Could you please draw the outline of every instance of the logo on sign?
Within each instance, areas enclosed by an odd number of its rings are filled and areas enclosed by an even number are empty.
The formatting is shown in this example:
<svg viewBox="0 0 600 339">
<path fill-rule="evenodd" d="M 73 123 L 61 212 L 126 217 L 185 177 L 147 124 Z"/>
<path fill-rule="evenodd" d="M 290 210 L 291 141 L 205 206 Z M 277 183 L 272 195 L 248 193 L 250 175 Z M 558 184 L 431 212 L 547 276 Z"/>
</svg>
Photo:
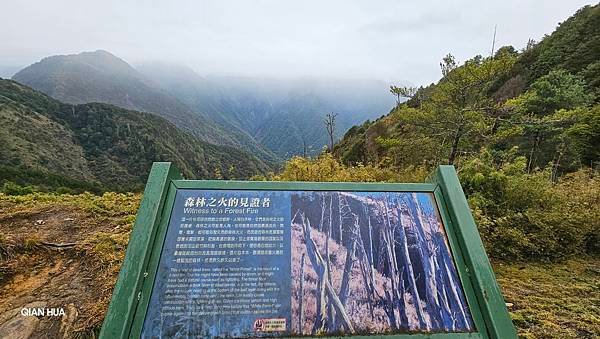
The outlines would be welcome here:
<svg viewBox="0 0 600 339">
<path fill-rule="evenodd" d="M 257 318 L 254 323 L 254 328 L 255 332 L 277 332 L 286 331 L 286 318 Z"/>
</svg>

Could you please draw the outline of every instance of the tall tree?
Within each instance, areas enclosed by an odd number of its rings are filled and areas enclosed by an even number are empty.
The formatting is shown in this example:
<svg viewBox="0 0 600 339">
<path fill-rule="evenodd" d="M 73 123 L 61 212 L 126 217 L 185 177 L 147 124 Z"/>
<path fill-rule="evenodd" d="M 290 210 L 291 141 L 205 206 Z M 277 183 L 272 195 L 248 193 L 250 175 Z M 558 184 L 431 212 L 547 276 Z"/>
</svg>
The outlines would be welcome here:
<svg viewBox="0 0 600 339">
<path fill-rule="evenodd" d="M 329 144 L 329 150 L 332 154 L 333 150 L 334 142 L 335 124 L 335 120 L 337 116 L 337 113 L 328 113 L 325 118 L 324 122 L 329 138 L 330 143 Z"/>
<path fill-rule="evenodd" d="M 573 109 L 577 107 L 584 106 L 592 101 L 592 96 L 586 92 L 584 79 L 559 68 L 536 80 L 525 93 L 514 99 L 508 101 L 505 106 L 514 113 L 511 120 L 511 124 L 519 129 L 519 133 L 523 139 L 522 149 L 528 149 L 528 157 L 527 172 L 529 173 L 537 166 L 543 166 L 549 161 L 553 162 L 552 176 L 554 180 L 565 155 L 567 139 L 563 133 L 575 120 L 573 115 L 558 113 L 561 109 Z M 543 149 L 547 150 L 545 154 L 550 155 L 545 157 L 541 154 Z"/>
<path fill-rule="evenodd" d="M 395 96 L 396 100 L 396 104 L 397 108 L 402 102 L 402 98 L 410 99 L 415 96 L 417 92 L 417 88 L 416 87 L 406 86 L 401 86 L 399 87 L 391 84 L 390 89 L 390 93 L 391 93 Z"/>
<path fill-rule="evenodd" d="M 452 55 L 446 55 L 440 64 L 443 77 L 433 89 L 428 98 L 419 110 L 412 110 L 413 114 L 401 116 L 402 122 L 417 128 L 426 134 L 439 140 L 440 148 L 447 151 L 447 164 L 454 164 L 464 145 L 477 146 L 477 138 L 485 137 L 490 130 L 494 120 L 488 113 L 495 109 L 496 104 L 489 95 L 489 90 L 497 78 L 508 71 L 515 61 L 514 56 L 507 53 L 497 54 L 493 57 L 485 58 L 478 56 L 459 66 Z M 469 138 L 469 143 L 464 141 Z"/>
</svg>

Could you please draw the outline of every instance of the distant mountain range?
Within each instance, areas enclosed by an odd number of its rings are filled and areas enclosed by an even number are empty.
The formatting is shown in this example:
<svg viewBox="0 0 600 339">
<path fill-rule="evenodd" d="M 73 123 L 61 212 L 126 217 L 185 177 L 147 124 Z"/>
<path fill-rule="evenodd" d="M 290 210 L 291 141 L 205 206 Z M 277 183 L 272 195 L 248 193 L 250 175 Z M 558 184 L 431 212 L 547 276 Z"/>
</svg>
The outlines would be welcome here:
<svg viewBox="0 0 600 339">
<path fill-rule="evenodd" d="M 244 132 L 232 126 L 220 125 L 204 114 L 194 111 L 145 77 L 123 60 L 105 51 L 100 50 L 93 52 L 85 52 L 74 55 L 64 55 L 48 57 L 21 70 L 12 79 L 29 86 L 65 103 L 78 104 L 95 102 L 111 104 L 123 108 L 153 113 L 166 119 L 181 129 L 202 140 L 213 144 L 236 147 L 248 151 L 269 163 L 277 160 L 274 154 L 265 149 Z"/>
<path fill-rule="evenodd" d="M 210 144 L 193 137 L 157 115 L 130 110 L 107 104 L 95 103 L 73 105 L 60 102 L 15 81 L 0 79 L 0 178 L 0 182 L 12 181 L 22 185 L 31 184 L 62 186 L 68 188 L 124 190 L 137 190 L 142 188 L 152 163 L 156 161 L 173 161 L 181 169 L 187 178 L 220 178 L 241 179 L 270 170 L 270 165 L 248 153 L 233 147 Z"/>
<path fill-rule="evenodd" d="M 327 113 L 337 113 L 336 137 L 341 137 L 348 128 L 357 123 L 386 114 L 393 106 L 393 99 L 388 93 L 387 84 L 378 81 L 362 80 L 326 80 L 304 79 L 290 80 L 232 77 L 202 77 L 187 67 L 160 63 L 145 63 L 134 68 L 121 59 L 103 50 L 72 55 L 51 56 L 25 68 L 14 75 L 13 79 L 67 103 L 76 104 L 95 102 L 107 103 L 124 108 L 154 113 L 168 120 L 184 131 L 208 143 L 236 148 L 250 153 L 270 164 L 303 152 L 305 145 L 311 155 L 321 151 L 328 139 L 322 120 Z"/>
</svg>

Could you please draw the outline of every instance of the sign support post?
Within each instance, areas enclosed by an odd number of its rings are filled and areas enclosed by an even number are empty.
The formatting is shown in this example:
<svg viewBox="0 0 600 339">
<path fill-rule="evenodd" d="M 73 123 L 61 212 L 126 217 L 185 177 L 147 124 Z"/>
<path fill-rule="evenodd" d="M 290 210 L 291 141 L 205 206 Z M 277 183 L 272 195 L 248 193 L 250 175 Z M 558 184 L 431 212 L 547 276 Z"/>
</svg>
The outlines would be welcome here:
<svg viewBox="0 0 600 339">
<path fill-rule="evenodd" d="M 442 192 L 453 224 L 461 243 L 460 247 L 463 253 L 471 280 L 476 286 L 475 293 L 481 306 L 481 311 L 488 327 L 488 331 L 491 338 L 507 338 L 516 337 L 516 333 L 496 279 L 482 242 L 465 195 L 460 183 L 454 166 L 443 165 L 438 167 L 434 175 L 430 180 L 437 185 Z"/>
<path fill-rule="evenodd" d="M 164 204 L 171 181 L 182 178 L 178 168 L 174 164 L 166 162 L 157 162 L 152 166 L 132 231 L 126 253 L 107 313 L 101 331 L 101 338 L 128 338 L 131 328 L 131 324 L 138 304 L 143 283 L 146 278 L 146 270 L 155 238 L 158 224 L 165 209 Z"/>
</svg>

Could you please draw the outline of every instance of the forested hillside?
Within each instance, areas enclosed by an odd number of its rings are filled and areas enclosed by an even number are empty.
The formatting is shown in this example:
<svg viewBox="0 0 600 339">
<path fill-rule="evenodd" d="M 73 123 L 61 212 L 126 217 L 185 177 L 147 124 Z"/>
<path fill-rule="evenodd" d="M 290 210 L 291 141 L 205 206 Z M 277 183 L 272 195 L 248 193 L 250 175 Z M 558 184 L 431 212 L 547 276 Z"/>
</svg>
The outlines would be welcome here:
<svg viewBox="0 0 600 339">
<path fill-rule="evenodd" d="M 236 147 L 248 152 L 269 163 L 275 163 L 295 155 L 308 153 L 313 155 L 319 153 L 328 142 L 327 134 L 319 133 L 325 114 L 333 112 L 338 115 L 335 137 L 340 138 L 345 130 L 358 122 L 380 116 L 392 107 L 393 99 L 386 95 L 386 83 L 369 80 L 283 79 L 253 78 L 226 76 L 201 77 L 191 69 L 184 66 L 152 62 L 133 67 L 123 60 L 106 51 L 98 51 L 48 57 L 21 70 L 14 75 L 13 79 L 66 103 L 77 104 L 96 102 L 107 103 L 123 108 L 154 113 L 168 120 L 184 131 L 212 144 Z"/>
<path fill-rule="evenodd" d="M 450 54 L 440 62 L 443 77 L 438 83 L 419 89 L 404 88 L 404 95 L 410 99 L 383 118 L 350 129 L 343 140 L 336 146 L 335 153 L 345 164 L 368 163 L 402 167 L 413 166 L 431 166 L 441 163 L 461 164 L 485 149 L 492 155 L 496 164 L 500 164 L 508 158 L 522 156 L 527 159 L 527 173 L 550 166 L 553 178 L 583 167 L 597 167 L 600 156 L 599 80 L 600 54 L 600 6 L 587 6 L 559 26 L 556 31 L 538 43 L 531 41 L 524 51 L 517 51 L 511 46 L 502 47 L 491 57 L 477 56 L 461 64 Z"/>
<path fill-rule="evenodd" d="M 14 81 L 0 79 L 0 136 L 4 146 L 0 149 L 1 181 L 10 188 L 10 182 L 22 185 L 40 185 L 55 189 L 61 186 L 78 190 L 86 189 L 136 190 L 142 188 L 151 164 L 156 161 L 174 161 L 189 178 L 244 178 L 267 171 L 269 167 L 255 157 L 230 147 L 217 146 L 202 142 L 180 130 L 167 121 L 155 115 L 128 110 L 105 104 L 94 103 L 78 105 L 64 104 Z M 56 175 L 55 180 L 51 180 L 47 174 Z"/>
<path fill-rule="evenodd" d="M 211 144 L 235 147 L 245 150 L 268 162 L 273 162 L 277 160 L 274 154 L 266 150 L 245 132 L 234 126 L 224 123 L 218 123 L 201 111 L 193 110 L 185 104 L 162 89 L 123 60 L 106 51 L 98 51 L 69 55 L 60 55 L 48 57 L 21 70 L 12 79 L 29 86 L 65 103 L 80 104 L 96 102 L 111 104 L 122 108 L 153 113 L 168 120 L 179 128 L 196 137 Z"/>
</svg>

